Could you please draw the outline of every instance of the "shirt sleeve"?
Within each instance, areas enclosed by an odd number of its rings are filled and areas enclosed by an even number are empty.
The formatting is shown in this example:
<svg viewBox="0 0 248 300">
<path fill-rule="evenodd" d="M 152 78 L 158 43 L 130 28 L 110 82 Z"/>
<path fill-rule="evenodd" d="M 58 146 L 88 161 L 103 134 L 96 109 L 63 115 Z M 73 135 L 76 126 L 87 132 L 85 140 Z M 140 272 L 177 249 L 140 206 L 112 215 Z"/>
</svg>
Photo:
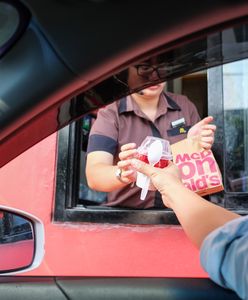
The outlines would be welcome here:
<svg viewBox="0 0 248 300">
<path fill-rule="evenodd" d="M 95 120 L 90 132 L 87 149 L 87 153 L 95 151 L 105 151 L 113 155 L 116 153 L 118 142 L 118 131 L 117 112 L 115 108 L 115 104 L 111 104 L 102 109 L 99 110 L 97 116 L 96 120 Z"/>
<path fill-rule="evenodd" d="M 242 299 L 248 299 L 248 216 L 246 217 L 241 217 L 229 222 L 223 226 L 215 230 L 206 237 L 202 245 L 200 253 L 201 264 L 212 280 L 223 287 L 234 290 Z"/>
</svg>

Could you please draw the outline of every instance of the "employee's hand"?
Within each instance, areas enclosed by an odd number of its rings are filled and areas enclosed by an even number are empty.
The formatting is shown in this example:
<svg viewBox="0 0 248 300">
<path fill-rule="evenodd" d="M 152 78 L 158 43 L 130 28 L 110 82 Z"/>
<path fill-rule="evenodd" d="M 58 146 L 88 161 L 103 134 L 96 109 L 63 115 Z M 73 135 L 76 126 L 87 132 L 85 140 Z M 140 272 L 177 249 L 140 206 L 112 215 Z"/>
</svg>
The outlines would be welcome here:
<svg viewBox="0 0 248 300">
<path fill-rule="evenodd" d="M 216 125 L 209 123 L 213 122 L 213 118 L 212 116 L 208 116 L 197 123 L 193 126 L 192 126 L 188 132 L 187 137 L 191 137 L 198 136 L 200 141 L 201 146 L 206 149 L 211 149 L 212 146 L 214 142 L 214 136 L 216 129 Z"/>
<path fill-rule="evenodd" d="M 176 193 L 178 188 L 184 188 L 184 186 L 181 180 L 179 171 L 177 167 L 174 163 L 170 162 L 168 166 L 162 169 L 154 167 L 141 161 L 136 159 L 132 159 L 132 165 L 134 169 L 146 175 L 151 179 L 152 183 L 159 192 L 161 193 L 164 204 L 168 207 L 171 207 L 172 203 L 171 204 L 172 199 L 171 199 L 170 195 Z"/>
<path fill-rule="evenodd" d="M 123 145 L 121 148 L 121 152 L 119 153 L 119 157 L 120 161 L 117 164 L 118 168 L 121 169 L 121 179 L 128 184 L 132 182 L 136 181 L 136 172 L 132 167 L 131 163 L 131 159 L 135 157 L 137 154 L 136 144 L 134 143 L 130 143 Z"/>
</svg>

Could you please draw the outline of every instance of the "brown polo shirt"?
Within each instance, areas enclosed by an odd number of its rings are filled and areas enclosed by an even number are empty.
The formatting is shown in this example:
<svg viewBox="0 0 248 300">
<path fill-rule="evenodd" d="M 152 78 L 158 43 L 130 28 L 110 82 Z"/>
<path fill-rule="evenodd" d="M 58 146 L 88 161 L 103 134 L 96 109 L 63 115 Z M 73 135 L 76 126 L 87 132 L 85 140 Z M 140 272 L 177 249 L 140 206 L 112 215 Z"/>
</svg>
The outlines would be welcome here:
<svg viewBox="0 0 248 300">
<path fill-rule="evenodd" d="M 140 110 L 136 102 L 129 96 L 113 103 L 98 111 L 97 118 L 92 127 L 90 134 L 87 152 L 100 151 L 105 151 L 111 153 L 114 157 L 114 162 L 118 162 L 118 156 L 121 146 L 128 143 L 135 142 L 138 147 L 147 136 L 154 136 L 166 139 L 172 144 L 186 138 L 187 132 L 191 126 L 198 122 L 200 118 L 195 105 L 185 96 L 168 92 L 161 94 L 154 123 Z M 140 195 L 141 189 L 135 186 L 131 188 L 129 184 L 124 188 L 108 193 L 108 206 L 116 206 L 138 208 L 160 207 L 161 199 L 157 192 L 149 191 L 145 200 L 140 200 Z M 171 122 L 181 119 L 185 118 L 185 125 L 173 128 Z"/>
</svg>

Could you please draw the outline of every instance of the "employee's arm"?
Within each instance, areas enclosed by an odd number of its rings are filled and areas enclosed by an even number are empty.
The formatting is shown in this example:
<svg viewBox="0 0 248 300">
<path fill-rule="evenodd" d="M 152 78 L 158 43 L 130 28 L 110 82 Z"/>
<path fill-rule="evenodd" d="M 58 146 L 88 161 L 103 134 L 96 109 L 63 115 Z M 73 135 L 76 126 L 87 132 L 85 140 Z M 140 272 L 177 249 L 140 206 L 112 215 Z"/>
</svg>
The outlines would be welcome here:
<svg viewBox="0 0 248 300">
<path fill-rule="evenodd" d="M 118 167 L 113 165 L 113 155 L 107 152 L 101 151 L 95 151 L 87 154 L 86 170 L 86 174 L 87 182 L 90 188 L 99 191 L 105 192 L 109 192 L 122 187 L 126 185 L 117 179 L 115 173 Z"/>
<path fill-rule="evenodd" d="M 86 176 L 89 187 L 93 189 L 98 191 L 109 192 L 123 187 L 135 181 L 135 172 L 133 168 L 130 168 L 130 162 L 129 158 L 136 154 L 135 143 L 131 143 L 122 146 L 119 155 L 119 162 L 115 165 L 113 165 L 113 155 L 107 152 L 103 151 L 96 151 L 92 152 L 87 155 L 86 170 Z M 116 174 L 117 169 L 122 170 L 118 180 Z"/>
</svg>

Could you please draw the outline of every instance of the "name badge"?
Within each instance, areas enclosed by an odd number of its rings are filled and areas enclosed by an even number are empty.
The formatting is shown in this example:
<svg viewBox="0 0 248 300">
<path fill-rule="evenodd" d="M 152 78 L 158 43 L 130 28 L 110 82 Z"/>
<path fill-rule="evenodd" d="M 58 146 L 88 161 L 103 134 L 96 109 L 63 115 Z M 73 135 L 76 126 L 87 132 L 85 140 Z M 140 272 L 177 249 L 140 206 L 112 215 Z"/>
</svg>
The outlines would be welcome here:
<svg viewBox="0 0 248 300">
<path fill-rule="evenodd" d="M 179 119 L 171 122 L 172 129 L 173 128 L 180 127 L 186 124 L 185 119 L 186 118 L 181 118 Z"/>
</svg>

